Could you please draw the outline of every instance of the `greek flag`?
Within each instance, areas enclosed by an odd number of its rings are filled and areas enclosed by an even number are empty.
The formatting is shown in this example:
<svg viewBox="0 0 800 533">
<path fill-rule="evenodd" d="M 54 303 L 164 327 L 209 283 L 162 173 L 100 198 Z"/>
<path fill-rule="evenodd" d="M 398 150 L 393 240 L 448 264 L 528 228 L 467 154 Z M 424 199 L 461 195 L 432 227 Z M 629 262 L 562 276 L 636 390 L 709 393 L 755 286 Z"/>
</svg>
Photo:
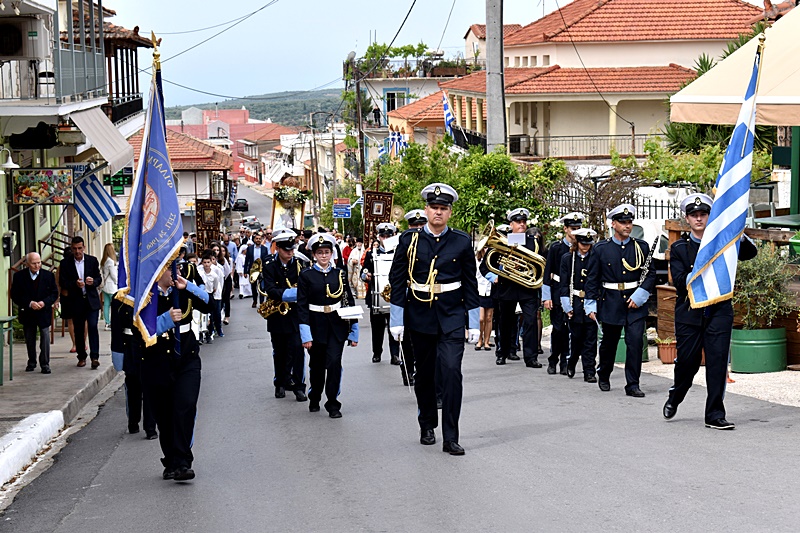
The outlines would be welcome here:
<svg viewBox="0 0 800 533">
<path fill-rule="evenodd" d="M 118 205 L 109 194 L 103 186 L 101 181 L 96 175 L 92 174 L 78 182 L 74 188 L 74 206 L 77 211 L 88 227 L 92 232 L 96 231 L 101 225 L 110 220 L 121 211 Z"/>
<path fill-rule="evenodd" d="M 382 143 L 378 146 L 378 156 L 381 157 L 387 154 L 387 150 L 385 144 L 385 138 Z"/>
<path fill-rule="evenodd" d="M 238 184 L 232 181 L 231 185 L 229 201 L 229 205 L 232 207 L 234 204 L 236 199 L 238 188 Z"/>
<path fill-rule="evenodd" d="M 455 119 L 450 109 L 449 103 L 446 95 L 443 92 L 443 102 L 444 120 L 446 132 L 451 136 L 453 136 L 452 125 Z"/>
<path fill-rule="evenodd" d="M 148 347 L 156 343 L 157 297 L 154 288 L 157 281 L 177 255 L 183 243 L 183 229 L 175 182 L 167 150 L 163 97 L 161 87 L 161 70 L 155 69 L 152 81 L 141 151 L 128 205 L 123 241 L 124 254 L 121 260 L 124 264 L 127 279 L 119 285 L 126 287 L 116 296 L 134 309 L 133 321 Z"/>
<path fill-rule="evenodd" d="M 735 280 L 740 242 L 745 226 L 749 197 L 755 127 L 756 109 L 755 103 L 761 51 L 759 46 L 750 80 L 731 140 L 726 150 L 716 185 L 715 198 L 692 272 L 687 280 L 688 293 L 692 308 L 705 307 L 731 298 Z"/>
<path fill-rule="evenodd" d="M 360 196 L 351 206 L 351 208 L 356 206 L 359 205 L 363 205 L 364 201 L 364 200 L 363 196 Z"/>
</svg>

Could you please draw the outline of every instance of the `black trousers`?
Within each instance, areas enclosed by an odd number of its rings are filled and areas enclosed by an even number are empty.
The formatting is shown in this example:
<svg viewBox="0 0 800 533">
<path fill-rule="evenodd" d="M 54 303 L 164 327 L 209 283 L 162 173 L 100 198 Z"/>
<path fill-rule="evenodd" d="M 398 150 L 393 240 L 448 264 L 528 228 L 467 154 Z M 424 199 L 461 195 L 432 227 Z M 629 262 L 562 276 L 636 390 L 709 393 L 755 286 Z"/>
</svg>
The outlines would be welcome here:
<svg viewBox="0 0 800 533">
<path fill-rule="evenodd" d="M 292 391 L 306 391 L 304 370 L 305 368 L 304 353 L 299 333 L 290 331 L 288 332 L 270 332 L 273 349 L 274 374 L 273 383 L 276 388 L 280 386 Z"/>
<path fill-rule="evenodd" d="M 401 342 L 403 355 L 404 369 L 408 377 L 414 377 L 415 371 L 415 360 L 413 344 L 408 336 L 405 336 Z M 394 339 L 390 336 L 390 342 Z"/>
<path fill-rule="evenodd" d="M 643 342 L 645 319 L 641 318 L 623 326 L 603 323 L 602 328 L 603 337 L 599 349 L 599 363 L 597 374 L 599 382 L 609 382 L 611 374 L 614 368 L 614 362 L 618 343 L 624 327 L 626 350 L 625 375 L 626 379 L 626 391 L 639 386 L 642 364 Z"/>
<path fill-rule="evenodd" d="M 231 295 L 233 288 L 233 284 L 232 279 L 239 276 L 234 273 L 233 275 L 226 277 L 223 285 L 222 298 L 222 311 L 224 312 L 224 316 L 227 318 L 231 316 L 231 310 L 230 303 Z"/>
<path fill-rule="evenodd" d="M 518 301 L 522 312 L 522 342 L 523 356 L 525 363 L 538 361 L 538 330 L 537 317 L 538 301 L 534 299 Z M 517 316 L 515 312 L 517 301 L 509 300 L 501 300 L 499 304 L 500 312 L 500 321 L 501 357 L 506 358 L 515 351 L 517 336 Z"/>
<path fill-rule="evenodd" d="M 265 296 L 259 293 L 258 290 L 258 283 L 250 283 L 251 287 L 252 295 L 254 302 L 261 303 L 265 302 Z"/>
<path fill-rule="evenodd" d="M 727 376 L 727 367 L 731 336 L 732 317 L 705 317 L 700 324 L 675 324 L 677 344 L 677 358 L 675 362 L 674 375 L 675 381 L 669 392 L 670 401 L 676 406 L 682 402 L 692 385 L 693 378 L 699 369 L 702 357 L 702 351 L 705 350 L 706 366 L 707 399 L 705 409 L 705 421 L 708 422 L 725 417 L 724 399 Z"/>
<path fill-rule="evenodd" d="M 558 364 L 562 370 L 565 369 L 570 355 L 570 332 L 566 315 L 563 311 L 560 304 L 553 301 L 553 307 L 550 312 L 552 328 L 551 335 L 551 353 L 548 359 L 548 365 L 554 367 Z"/>
<path fill-rule="evenodd" d="M 421 429 L 435 429 L 438 425 L 437 394 L 437 380 L 441 388 L 442 412 L 442 431 L 444 441 L 458 442 L 459 438 L 458 422 L 460 417 L 463 391 L 463 379 L 461 368 L 465 345 L 463 329 L 459 329 L 446 333 L 440 331 L 437 335 L 425 334 L 413 331 L 408 331 L 413 345 L 416 365 L 415 390 L 418 407 L 418 421 Z"/>
<path fill-rule="evenodd" d="M 99 359 L 99 333 L 98 328 L 99 310 L 92 310 L 87 299 L 85 297 L 72 312 L 73 328 L 78 360 L 86 360 L 87 356 L 85 341 L 85 333 L 87 327 L 88 329 L 89 351 L 88 355 L 92 360 Z"/>
<path fill-rule="evenodd" d="M 370 324 L 371 328 L 373 356 L 380 357 L 383 352 L 383 341 L 385 332 L 388 328 L 390 314 L 372 313 L 370 310 Z M 389 350 L 392 357 L 399 357 L 400 343 L 394 339 L 390 334 L 389 337 Z"/>
<path fill-rule="evenodd" d="M 143 365 L 143 377 L 146 393 L 150 397 L 159 433 L 160 445 L 164 456 L 161 461 L 165 468 L 172 470 L 184 467 L 191 467 L 193 460 L 192 447 L 194 430 L 201 379 L 201 361 L 195 347 L 195 352 L 183 353 L 179 359 L 168 356 L 146 358 Z"/>
<path fill-rule="evenodd" d="M 156 432 L 156 421 L 149 395 L 143 386 L 142 365 L 141 354 L 130 345 L 124 351 L 123 368 L 125 375 L 126 403 L 126 410 L 129 426 L 138 425 L 141 420 L 143 423 L 143 428 L 148 435 Z"/>
<path fill-rule="evenodd" d="M 574 370 L 576 367 L 579 359 L 581 359 L 583 372 L 586 377 L 594 376 L 596 372 L 597 340 L 597 335 L 598 331 L 597 324 L 593 321 L 578 322 L 570 319 L 568 333 L 571 344 L 571 350 L 568 362 L 568 367 Z"/>
<path fill-rule="evenodd" d="M 309 350 L 309 374 L 310 386 L 308 392 L 308 399 L 311 404 L 320 404 L 323 389 L 327 399 L 324 406 L 328 412 L 341 409 L 341 404 L 338 400 L 341 388 L 342 364 L 342 356 L 345 342 L 340 343 L 335 341 L 324 344 L 314 340 L 312 346 Z"/>
<path fill-rule="evenodd" d="M 49 367 L 50 359 L 50 327 L 41 328 L 35 323 L 31 324 L 23 324 L 23 331 L 26 344 L 28 359 L 27 366 L 35 367 L 37 362 L 36 349 L 36 341 L 37 331 L 40 335 L 39 348 L 39 364 L 41 368 Z"/>
</svg>

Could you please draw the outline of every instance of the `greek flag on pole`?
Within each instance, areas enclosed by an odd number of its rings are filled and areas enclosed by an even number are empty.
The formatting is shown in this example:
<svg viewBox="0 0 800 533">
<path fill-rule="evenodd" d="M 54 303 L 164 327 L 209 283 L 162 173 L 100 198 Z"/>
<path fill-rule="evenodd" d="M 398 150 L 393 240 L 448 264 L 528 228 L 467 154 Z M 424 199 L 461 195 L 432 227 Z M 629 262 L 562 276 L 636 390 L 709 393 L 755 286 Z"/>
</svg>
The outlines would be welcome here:
<svg viewBox="0 0 800 533">
<path fill-rule="evenodd" d="M 96 175 L 92 174 L 78 182 L 74 188 L 74 195 L 75 199 L 74 206 L 83 220 L 92 232 L 96 231 L 104 223 L 113 218 L 116 214 L 120 213 L 120 208 L 103 186 L 102 182 Z"/>
<path fill-rule="evenodd" d="M 735 280 L 741 236 L 744 230 L 749 199 L 756 111 L 755 103 L 761 52 L 760 47 L 756 57 L 751 77 L 730 143 L 727 148 L 717 180 L 715 198 L 692 272 L 687 280 L 687 288 L 692 308 L 705 307 L 731 298 Z"/>
<path fill-rule="evenodd" d="M 157 296 L 154 290 L 155 284 L 178 253 L 183 243 L 183 228 L 173 173 L 168 155 L 160 70 L 156 70 L 153 76 L 138 168 L 132 188 L 127 211 L 123 242 L 126 281 L 119 284 L 126 287 L 117 296 L 134 309 L 134 323 L 149 347 L 156 342 Z"/>
<path fill-rule="evenodd" d="M 379 157 L 383 156 L 387 154 L 387 150 L 385 144 L 385 138 L 382 143 L 379 145 L 378 150 L 378 155 Z"/>
<path fill-rule="evenodd" d="M 446 95 L 443 92 L 443 102 L 444 120 L 446 132 L 453 137 L 452 125 L 455 119 L 450 109 L 449 103 Z"/>
</svg>

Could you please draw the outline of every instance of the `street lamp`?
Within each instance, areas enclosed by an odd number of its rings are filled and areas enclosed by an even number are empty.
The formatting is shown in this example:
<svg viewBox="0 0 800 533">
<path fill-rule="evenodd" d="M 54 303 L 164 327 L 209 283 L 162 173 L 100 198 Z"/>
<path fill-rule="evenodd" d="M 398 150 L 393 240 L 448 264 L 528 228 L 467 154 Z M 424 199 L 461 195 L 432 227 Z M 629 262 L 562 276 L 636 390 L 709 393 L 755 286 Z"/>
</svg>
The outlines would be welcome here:
<svg viewBox="0 0 800 533">
<path fill-rule="evenodd" d="M 0 149 L 0 154 L 7 151 L 8 155 L 6 162 L 0 164 L 0 173 L 3 173 L 2 170 L 9 169 L 16 169 L 20 168 L 18 164 L 14 163 L 10 149 L 6 148 Z"/>
</svg>

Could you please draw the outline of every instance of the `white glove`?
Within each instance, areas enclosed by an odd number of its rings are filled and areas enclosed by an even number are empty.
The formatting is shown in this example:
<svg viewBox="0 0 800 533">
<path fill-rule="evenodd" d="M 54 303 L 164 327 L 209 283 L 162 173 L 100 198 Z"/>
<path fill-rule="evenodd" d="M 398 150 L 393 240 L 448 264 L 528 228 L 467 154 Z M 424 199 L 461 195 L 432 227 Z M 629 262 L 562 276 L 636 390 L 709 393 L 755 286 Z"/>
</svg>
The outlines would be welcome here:
<svg viewBox="0 0 800 533">
<path fill-rule="evenodd" d="M 403 340 L 404 332 L 404 326 L 396 326 L 388 328 L 390 329 L 390 333 L 393 338 L 399 342 Z"/>
<path fill-rule="evenodd" d="M 480 330 L 478 329 L 469 329 L 468 332 L 468 343 L 471 344 L 477 344 L 478 341 L 480 337 Z"/>
</svg>

